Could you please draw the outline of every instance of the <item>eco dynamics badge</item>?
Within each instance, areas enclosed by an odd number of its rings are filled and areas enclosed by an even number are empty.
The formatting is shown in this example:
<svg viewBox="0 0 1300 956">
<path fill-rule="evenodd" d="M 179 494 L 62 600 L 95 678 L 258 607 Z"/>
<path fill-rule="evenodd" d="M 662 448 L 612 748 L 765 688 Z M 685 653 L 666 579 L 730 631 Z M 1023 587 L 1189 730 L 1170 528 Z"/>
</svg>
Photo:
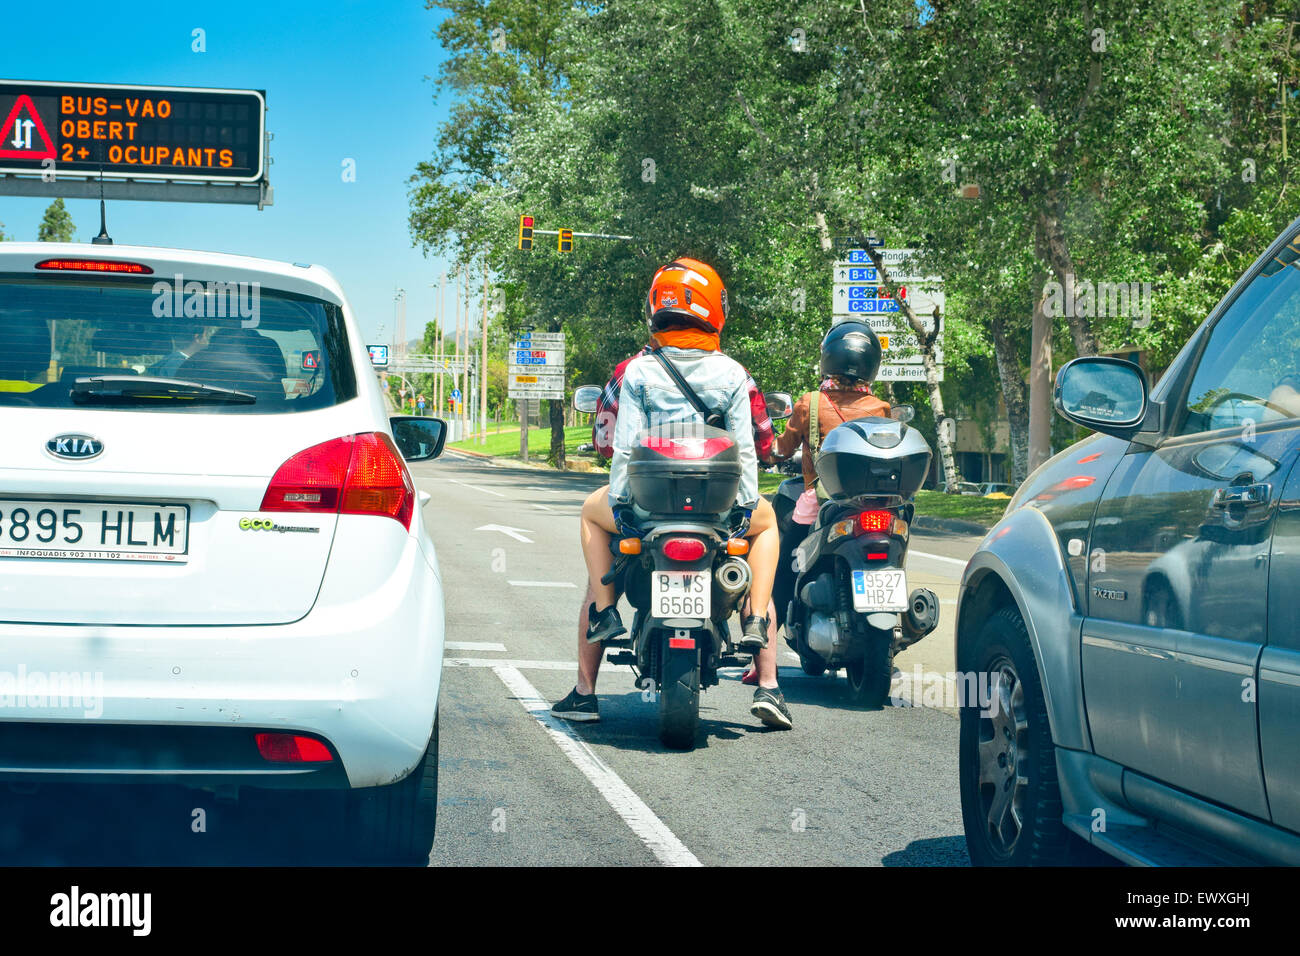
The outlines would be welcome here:
<svg viewBox="0 0 1300 956">
<path fill-rule="evenodd" d="M 247 531 L 266 531 L 282 533 L 318 533 L 322 530 L 318 527 L 293 525 L 281 525 L 270 519 L 244 517 L 239 520 L 239 529 Z"/>
</svg>

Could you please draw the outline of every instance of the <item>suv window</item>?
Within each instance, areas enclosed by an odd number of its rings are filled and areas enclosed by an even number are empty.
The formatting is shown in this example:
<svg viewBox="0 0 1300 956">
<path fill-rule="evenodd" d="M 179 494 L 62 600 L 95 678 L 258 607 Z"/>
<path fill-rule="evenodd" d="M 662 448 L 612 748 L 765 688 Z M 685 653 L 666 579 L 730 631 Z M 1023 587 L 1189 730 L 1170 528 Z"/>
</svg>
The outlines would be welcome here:
<svg viewBox="0 0 1300 956">
<path fill-rule="evenodd" d="M 204 283 L 186 284 L 184 295 L 174 295 L 170 282 L 0 277 L 0 407 L 104 407 L 234 414 L 287 413 L 328 407 L 356 397 L 357 388 L 340 307 L 323 300 L 257 288 L 255 300 L 251 285 Z"/>
<path fill-rule="evenodd" d="M 1293 251 L 1300 243 L 1298 235 L 1282 255 L 1253 279 L 1213 327 L 1187 395 L 1180 435 L 1243 426 L 1248 420 L 1258 424 L 1300 417 L 1300 266 Z"/>
</svg>

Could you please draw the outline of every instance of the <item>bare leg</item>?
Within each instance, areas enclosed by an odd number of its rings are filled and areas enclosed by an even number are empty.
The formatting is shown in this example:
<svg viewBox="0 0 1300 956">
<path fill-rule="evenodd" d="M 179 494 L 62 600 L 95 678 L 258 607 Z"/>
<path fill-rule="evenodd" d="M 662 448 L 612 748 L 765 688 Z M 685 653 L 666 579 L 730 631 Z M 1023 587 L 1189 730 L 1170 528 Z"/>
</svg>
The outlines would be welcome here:
<svg viewBox="0 0 1300 956">
<path fill-rule="evenodd" d="M 576 687 L 579 694 L 587 695 L 595 693 L 595 688 L 603 653 L 603 645 L 589 643 L 586 639 L 588 627 L 588 607 L 596 598 L 589 581 L 588 586 L 581 606 L 578 627 L 578 673 Z"/>
<path fill-rule="evenodd" d="M 752 575 L 752 580 L 749 597 L 754 607 L 768 608 L 770 614 L 773 587 L 780 554 L 780 539 L 774 510 L 768 500 L 761 497 L 752 515 L 747 536 L 750 541 L 748 560 Z"/>
<path fill-rule="evenodd" d="M 613 557 L 609 548 L 611 537 L 617 530 L 608 500 L 608 486 L 604 486 L 591 494 L 584 503 L 581 514 L 580 529 L 581 546 L 587 566 L 589 583 L 598 612 L 617 602 L 617 592 L 612 584 L 602 584 L 601 579 L 613 566 Z"/>
<path fill-rule="evenodd" d="M 768 641 L 767 646 L 759 651 L 755 657 L 755 662 L 758 672 L 759 687 L 772 689 L 778 686 L 777 668 L 778 648 L 777 628 L 774 603 L 769 602 L 767 614 L 768 618 Z"/>
</svg>

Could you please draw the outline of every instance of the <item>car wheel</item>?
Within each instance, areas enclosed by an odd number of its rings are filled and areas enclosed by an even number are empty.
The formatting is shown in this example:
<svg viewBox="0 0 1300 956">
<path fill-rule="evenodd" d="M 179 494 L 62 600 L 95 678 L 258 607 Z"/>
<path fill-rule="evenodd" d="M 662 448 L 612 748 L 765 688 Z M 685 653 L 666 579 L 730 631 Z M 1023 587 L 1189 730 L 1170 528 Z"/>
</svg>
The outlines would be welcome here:
<svg viewBox="0 0 1300 956">
<path fill-rule="evenodd" d="M 351 845 L 359 857 L 367 861 L 426 866 L 434 838 L 436 826 L 438 764 L 438 725 L 436 720 L 423 758 L 406 778 L 394 784 L 360 789 L 348 792 L 346 806 L 346 831 Z"/>
<path fill-rule="evenodd" d="M 1004 607 L 986 621 L 966 659 L 967 668 L 988 682 L 987 707 L 977 700 L 960 702 L 959 767 L 963 822 L 971 862 L 978 866 L 1062 865 L 1076 839 L 1064 826 L 1053 744 L 1037 667 L 1024 622 L 1014 607 Z"/>
</svg>

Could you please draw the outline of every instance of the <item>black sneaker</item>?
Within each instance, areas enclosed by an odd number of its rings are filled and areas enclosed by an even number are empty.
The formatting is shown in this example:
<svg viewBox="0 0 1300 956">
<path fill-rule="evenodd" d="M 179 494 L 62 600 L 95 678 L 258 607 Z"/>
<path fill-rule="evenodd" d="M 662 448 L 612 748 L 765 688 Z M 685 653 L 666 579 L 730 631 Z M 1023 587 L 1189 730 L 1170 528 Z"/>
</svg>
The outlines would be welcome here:
<svg viewBox="0 0 1300 956">
<path fill-rule="evenodd" d="M 751 616 L 742 621 L 742 634 L 738 643 L 739 649 L 752 652 L 766 648 L 768 641 L 767 635 L 769 623 L 767 617 Z"/>
<path fill-rule="evenodd" d="M 757 717 L 766 725 L 774 728 L 787 730 L 792 729 L 793 723 L 791 715 L 782 693 L 779 688 L 768 689 L 760 687 L 755 693 L 751 707 L 751 714 Z"/>
<path fill-rule="evenodd" d="M 600 720 L 597 697 L 595 694 L 585 695 L 579 694 L 575 687 L 564 699 L 554 704 L 551 710 L 551 714 L 556 717 L 577 722 L 595 722 Z"/>
<path fill-rule="evenodd" d="M 595 644 L 618 637 L 626 632 L 615 604 L 598 613 L 596 607 L 593 602 L 589 607 L 589 625 L 586 639 L 588 643 Z"/>
</svg>

